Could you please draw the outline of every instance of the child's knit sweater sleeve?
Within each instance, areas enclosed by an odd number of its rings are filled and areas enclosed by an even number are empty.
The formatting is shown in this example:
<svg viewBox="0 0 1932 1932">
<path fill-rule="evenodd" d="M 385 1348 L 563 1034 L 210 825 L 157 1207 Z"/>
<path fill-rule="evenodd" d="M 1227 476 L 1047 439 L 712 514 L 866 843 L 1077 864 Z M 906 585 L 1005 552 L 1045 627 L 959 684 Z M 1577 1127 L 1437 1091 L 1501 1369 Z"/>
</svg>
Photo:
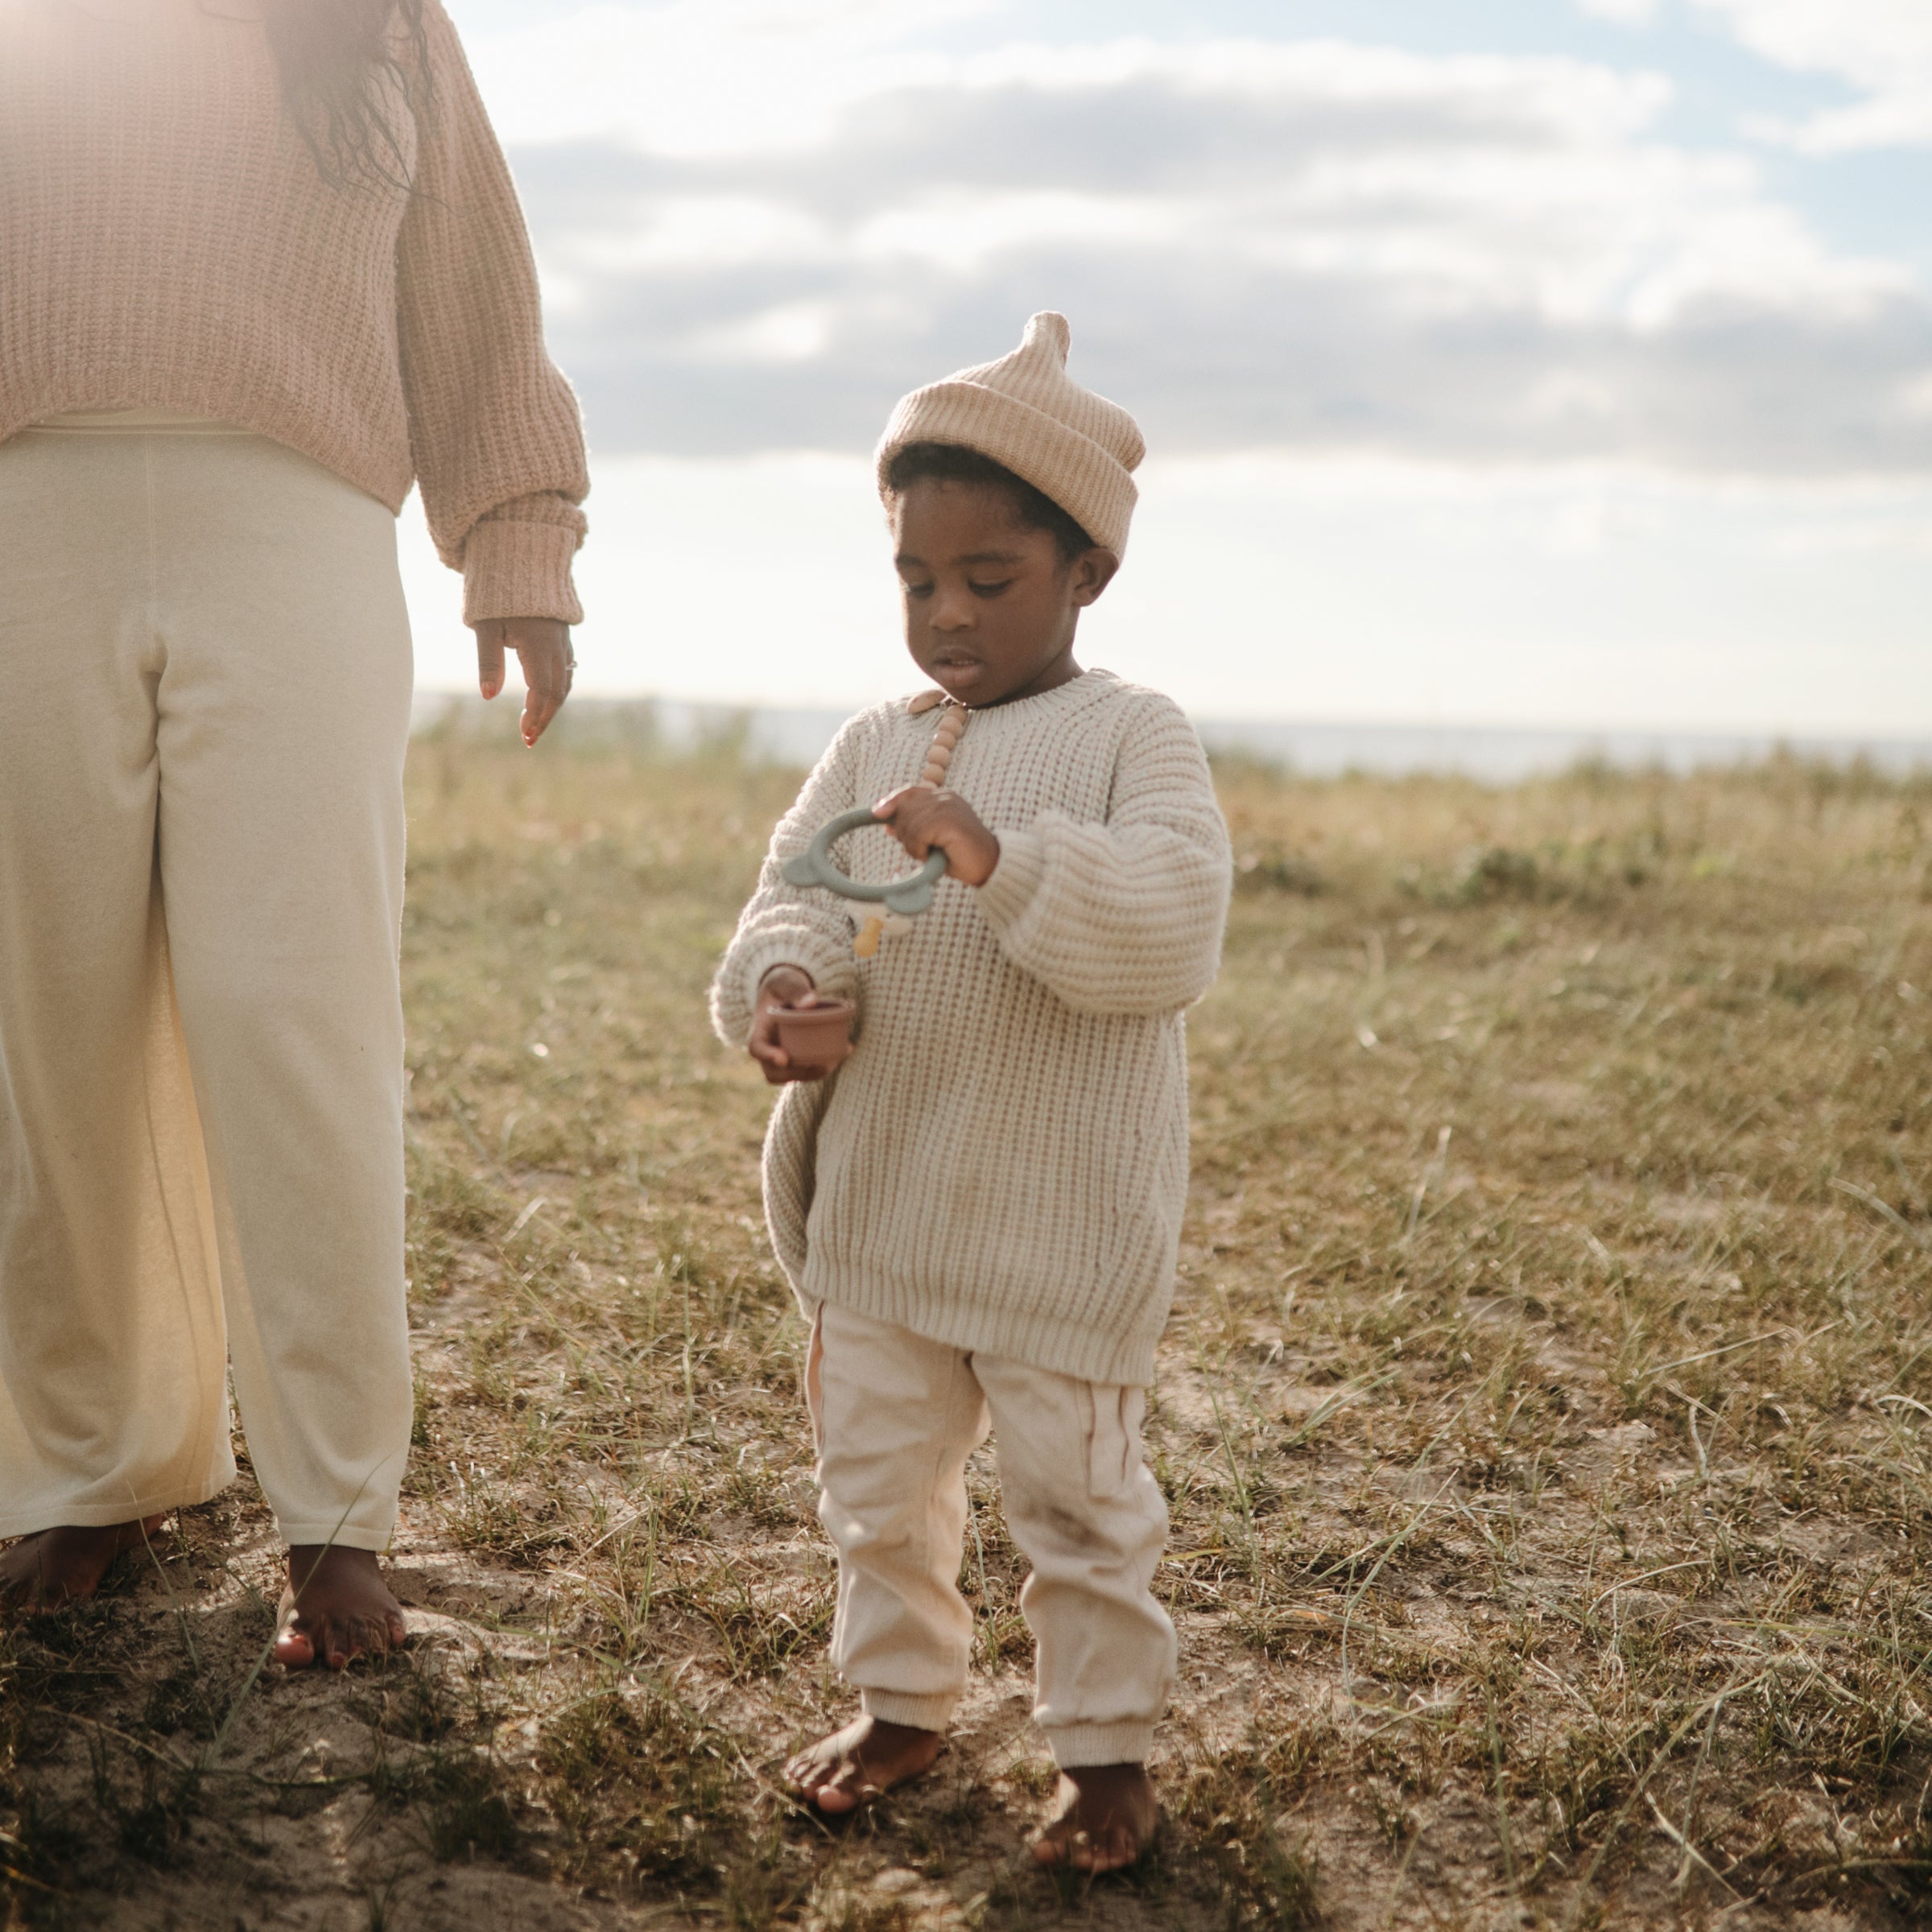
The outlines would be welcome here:
<svg viewBox="0 0 1932 1932">
<path fill-rule="evenodd" d="M 1148 694 L 1118 753 L 1111 805 L 1104 824 L 1080 823 L 1058 811 L 1042 811 L 1030 828 L 1000 833 L 1001 859 L 977 897 L 980 911 L 1012 964 L 1041 980 L 1069 1007 L 1085 1013 L 1150 1015 L 1177 1010 L 1202 997 L 1216 977 L 1232 877 L 1228 839 L 1198 737 L 1179 708 Z"/>
<path fill-rule="evenodd" d="M 765 974 L 777 964 L 795 964 L 810 973 L 819 989 L 830 997 L 851 997 L 857 989 L 858 974 L 852 950 L 852 924 L 842 901 L 821 890 L 793 887 L 782 876 L 785 862 L 803 852 L 826 819 L 861 803 L 859 779 L 865 748 L 871 738 L 875 714 L 863 714 L 846 724 L 775 829 L 755 892 L 745 908 L 711 989 L 711 1009 L 715 1031 L 727 1046 L 742 1048 L 749 1038 L 758 987 Z"/>
</svg>

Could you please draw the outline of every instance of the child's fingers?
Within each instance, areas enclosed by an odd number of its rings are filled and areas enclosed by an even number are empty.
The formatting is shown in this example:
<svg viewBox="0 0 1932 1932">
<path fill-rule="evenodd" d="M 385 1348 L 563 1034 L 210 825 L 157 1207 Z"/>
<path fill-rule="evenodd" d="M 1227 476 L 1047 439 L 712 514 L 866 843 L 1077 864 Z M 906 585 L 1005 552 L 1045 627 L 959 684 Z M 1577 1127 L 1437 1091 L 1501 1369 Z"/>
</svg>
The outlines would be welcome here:
<svg viewBox="0 0 1932 1932">
<path fill-rule="evenodd" d="M 808 1071 L 798 1064 L 785 1050 L 774 1042 L 754 1043 L 751 1051 L 768 1084 L 780 1084 L 802 1079 L 812 1077 Z"/>
<path fill-rule="evenodd" d="M 769 1009 L 758 1013 L 748 1042 L 748 1049 L 752 1057 L 767 1065 L 782 1067 L 789 1064 L 789 1058 L 778 1039 L 775 1016 Z"/>
<path fill-rule="evenodd" d="M 783 1077 L 786 1079 L 811 1084 L 827 1080 L 840 1065 L 846 1056 L 842 1055 L 834 1060 L 810 1064 L 798 1064 L 791 1068 Z"/>
<path fill-rule="evenodd" d="M 931 848 L 927 829 L 931 820 L 928 806 L 931 791 L 915 796 L 923 788 L 913 788 L 874 807 L 875 814 L 881 815 L 886 830 L 912 857 L 923 860 Z"/>
<path fill-rule="evenodd" d="M 828 1077 L 843 1061 L 844 1055 L 840 1055 L 838 1059 L 829 1062 L 803 1062 L 788 1059 L 784 1066 L 764 1065 L 763 1073 L 768 1084 L 778 1084 L 795 1083 L 809 1084 L 819 1082 Z"/>
<path fill-rule="evenodd" d="M 805 1060 L 792 1055 L 778 1042 L 775 1013 L 761 1016 L 748 1042 L 748 1052 L 759 1064 L 768 1084 L 778 1084 L 796 1081 L 814 1082 L 825 1078 L 851 1055 L 853 1047 L 848 1041 L 825 1059 Z M 822 1003 L 821 996 L 810 991 L 789 1004 L 793 1011 Z"/>
</svg>

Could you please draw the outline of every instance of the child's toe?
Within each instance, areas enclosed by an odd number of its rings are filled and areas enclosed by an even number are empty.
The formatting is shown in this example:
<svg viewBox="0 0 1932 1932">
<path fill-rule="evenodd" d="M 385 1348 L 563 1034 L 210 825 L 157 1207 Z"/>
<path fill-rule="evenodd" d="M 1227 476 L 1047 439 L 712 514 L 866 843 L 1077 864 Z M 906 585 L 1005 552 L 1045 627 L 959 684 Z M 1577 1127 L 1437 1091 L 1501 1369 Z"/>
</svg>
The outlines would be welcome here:
<svg viewBox="0 0 1932 1932">
<path fill-rule="evenodd" d="M 1042 1833 L 1034 1840 L 1031 1849 L 1035 1861 L 1043 1866 L 1071 1862 L 1071 1850 L 1067 1833 L 1063 1831 L 1051 1829 Z"/>
<path fill-rule="evenodd" d="M 828 1815 L 844 1815 L 857 1809 L 861 1801 L 861 1795 L 840 1780 L 824 1782 L 811 1796 L 811 1801 L 819 1810 Z"/>
<path fill-rule="evenodd" d="M 275 1642 L 275 1653 L 277 1661 L 285 1667 L 292 1670 L 308 1668 L 315 1662 L 316 1646 L 307 1633 L 291 1624 L 280 1633 Z"/>
</svg>

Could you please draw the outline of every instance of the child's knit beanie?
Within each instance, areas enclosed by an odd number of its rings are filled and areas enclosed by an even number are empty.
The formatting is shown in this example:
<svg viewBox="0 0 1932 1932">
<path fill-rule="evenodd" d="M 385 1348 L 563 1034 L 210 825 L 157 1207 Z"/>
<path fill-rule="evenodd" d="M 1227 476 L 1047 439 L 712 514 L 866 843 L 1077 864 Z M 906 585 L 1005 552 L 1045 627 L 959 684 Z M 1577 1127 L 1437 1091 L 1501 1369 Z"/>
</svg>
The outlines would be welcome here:
<svg viewBox="0 0 1932 1932">
<path fill-rule="evenodd" d="M 1030 318 L 1020 347 L 997 361 L 964 369 L 903 397 L 892 414 L 876 454 L 879 487 L 886 494 L 887 472 L 894 456 L 910 444 L 929 442 L 964 446 L 994 460 L 1038 489 L 1072 516 L 1098 545 L 1123 553 L 1137 492 L 1131 474 L 1146 453 L 1141 432 L 1129 411 L 1072 382 L 1065 369 L 1071 332 L 1063 315 L 1043 311 Z"/>
</svg>

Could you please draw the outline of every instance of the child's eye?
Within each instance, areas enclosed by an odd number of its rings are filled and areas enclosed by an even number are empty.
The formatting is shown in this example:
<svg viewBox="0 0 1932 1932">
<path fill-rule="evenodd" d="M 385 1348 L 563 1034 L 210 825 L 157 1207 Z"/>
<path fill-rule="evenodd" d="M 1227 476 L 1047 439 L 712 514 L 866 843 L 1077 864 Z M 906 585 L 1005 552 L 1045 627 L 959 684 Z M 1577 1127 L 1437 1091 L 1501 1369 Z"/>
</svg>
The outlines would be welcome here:
<svg viewBox="0 0 1932 1932">
<path fill-rule="evenodd" d="M 902 588 L 906 596 L 916 599 L 925 599 L 932 594 L 935 586 L 931 583 L 915 584 L 909 581 L 902 580 Z"/>
<path fill-rule="evenodd" d="M 976 597 L 985 598 L 996 597 L 1009 587 L 1013 580 L 1009 579 L 991 584 L 984 584 L 968 581 L 968 589 Z"/>
</svg>

